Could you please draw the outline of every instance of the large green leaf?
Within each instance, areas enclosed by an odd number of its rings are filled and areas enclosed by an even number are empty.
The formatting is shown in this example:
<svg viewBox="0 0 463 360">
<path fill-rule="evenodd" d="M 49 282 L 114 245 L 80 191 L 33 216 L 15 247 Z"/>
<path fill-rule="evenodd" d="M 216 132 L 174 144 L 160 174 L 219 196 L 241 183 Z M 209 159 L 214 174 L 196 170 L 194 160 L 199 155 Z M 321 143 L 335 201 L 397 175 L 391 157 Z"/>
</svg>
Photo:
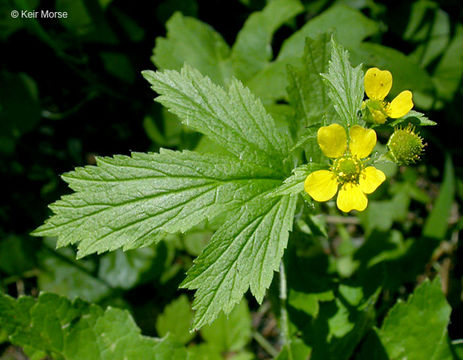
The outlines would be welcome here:
<svg viewBox="0 0 463 360">
<path fill-rule="evenodd" d="M 262 11 L 251 14 L 238 34 L 236 41 L 231 52 L 228 46 L 219 33 L 206 24 L 196 19 L 184 16 L 180 13 L 174 14 L 166 24 L 167 28 L 167 38 L 157 37 L 152 62 L 161 70 L 170 69 L 179 71 L 185 63 L 197 69 L 216 83 L 222 85 L 227 84 L 231 77 L 235 76 L 242 81 L 246 81 L 268 64 L 272 57 L 271 41 L 274 33 L 282 24 L 302 11 L 303 7 L 299 0 L 278 0 L 270 2 Z"/>
<path fill-rule="evenodd" d="M 323 161 L 323 157 L 319 146 L 316 140 L 316 131 L 321 124 L 326 124 L 337 121 L 338 117 L 335 111 L 331 100 L 327 94 L 327 86 L 321 75 L 323 73 L 327 73 L 331 51 L 330 36 L 328 33 L 320 34 L 316 39 L 307 38 L 301 67 L 288 66 L 288 80 L 289 84 L 287 90 L 290 103 L 294 109 L 296 117 L 295 121 L 299 140 L 293 148 L 299 147 L 304 148 L 307 160 L 318 162 Z"/>
<path fill-rule="evenodd" d="M 437 65 L 433 74 L 433 80 L 439 95 L 446 100 L 451 100 L 458 89 L 460 88 L 461 80 L 463 76 L 463 25 L 459 22 L 456 26 L 455 33 L 441 59 Z"/>
<path fill-rule="evenodd" d="M 81 359 L 100 360 L 173 359 L 186 359 L 186 350 L 178 344 L 169 339 L 159 339 L 144 337 L 130 315 L 127 311 L 114 308 L 103 309 L 95 305 L 91 305 L 78 299 L 71 303 L 68 299 L 54 294 L 42 293 L 37 300 L 30 297 L 22 297 L 17 300 L 0 293 L 0 328 L 8 334 L 9 341 L 16 345 L 22 346 L 32 352 L 43 352 L 57 359 L 77 360 Z"/>
<path fill-rule="evenodd" d="M 279 184 L 278 176 L 274 171 L 229 157 L 214 155 L 202 155 L 192 152 L 176 152 L 162 149 L 160 154 L 133 153 L 131 157 L 123 156 L 96 159 L 98 166 L 88 166 L 63 175 L 63 178 L 76 193 L 70 195 L 66 195 L 49 207 L 56 213 L 32 234 L 39 236 L 58 236 L 57 246 L 78 244 L 78 256 L 83 256 L 95 252 L 99 253 L 123 247 L 124 249 L 140 247 L 154 242 L 160 232 L 174 233 L 178 231 L 185 231 L 207 218 L 212 218 L 224 211 L 234 209 L 259 194 Z"/>
<path fill-rule="evenodd" d="M 240 211 L 229 217 L 227 221 L 213 236 L 210 243 L 188 271 L 187 277 L 181 286 L 191 289 L 197 289 L 193 306 L 196 311 L 193 328 L 197 329 L 213 321 L 222 309 L 227 315 L 241 299 L 244 293 L 250 288 L 257 301 L 261 302 L 266 290 L 269 286 L 273 277 L 273 272 L 277 270 L 288 239 L 288 233 L 292 227 L 296 201 L 296 197 L 292 195 L 279 198 L 257 198 L 253 201 L 246 204 Z"/>
<path fill-rule="evenodd" d="M 356 46 L 364 39 L 378 32 L 379 28 L 377 23 L 368 18 L 359 11 L 344 5 L 334 5 L 329 9 L 307 22 L 300 30 L 296 32 L 283 43 L 281 50 L 276 60 L 293 57 L 299 57 L 303 50 L 305 43 L 307 37 L 315 38 L 320 34 L 332 31 L 336 36 L 337 41 L 346 47 L 351 48 Z"/>
<path fill-rule="evenodd" d="M 281 169 L 283 160 L 288 151 L 290 142 L 288 133 L 283 131 L 277 131 L 273 118 L 268 114 L 260 101 L 246 88 L 238 80 L 232 80 L 228 92 L 221 87 L 215 84 L 208 78 L 203 76 L 196 70 L 188 66 L 184 66 L 181 72 L 167 70 L 163 72 L 144 71 L 143 75 L 151 84 L 153 89 L 161 95 L 155 99 L 180 118 L 184 124 L 206 135 L 214 141 L 241 159 L 275 169 Z"/>
<path fill-rule="evenodd" d="M 320 74 L 328 72 L 328 67 L 331 51 L 330 36 L 327 32 L 319 36 L 315 39 L 307 38 L 304 55 L 302 59 L 302 68 L 290 67 L 288 72 L 289 78 L 289 85 L 287 89 L 290 103 L 295 110 L 297 119 L 301 128 L 322 122 L 324 114 L 330 114 L 332 104 L 327 94 L 327 87 Z"/>
<path fill-rule="evenodd" d="M 424 68 L 431 64 L 446 48 L 448 45 L 451 29 L 450 20 L 448 14 L 444 11 L 440 9 L 437 3 L 429 1 L 418 1 L 411 5 L 410 18 L 403 36 L 405 40 L 419 44 L 409 56 Z"/>
<path fill-rule="evenodd" d="M 349 7 L 336 5 L 306 23 L 303 27 L 284 42 L 282 48 L 275 61 L 268 63 L 272 58 L 271 40 L 275 31 L 286 21 L 301 12 L 302 8 L 298 0 L 279 0 L 269 2 L 263 10 L 252 14 L 248 19 L 239 34 L 231 52 L 222 37 L 208 25 L 196 19 L 184 16 L 179 13 L 173 15 L 167 23 L 167 38 L 157 38 L 152 60 L 159 69 L 179 70 L 185 63 L 195 68 L 218 84 L 227 84 L 232 75 L 245 82 L 260 99 L 278 99 L 285 96 L 286 76 L 286 68 L 288 64 L 299 64 L 306 37 L 313 37 L 329 31 L 335 31 L 340 42 L 347 47 L 355 47 L 365 38 L 379 31 L 378 25 L 358 11 Z"/>
<path fill-rule="evenodd" d="M 203 74 L 208 76 L 215 82 L 219 84 L 225 84 L 231 75 L 231 62 L 228 60 L 230 55 L 230 49 L 219 33 L 218 33 L 208 25 L 194 18 L 184 16 L 180 13 L 175 13 L 166 24 L 167 28 L 167 38 L 158 37 L 156 40 L 156 45 L 152 59 L 153 63 L 161 70 L 169 69 L 176 70 L 180 70 L 185 63 L 197 69 Z"/>
<path fill-rule="evenodd" d="M 331 59 L 328 68 L 328 73 L 322 74 L 323 78 L 325 79 L 329 89 L 328 93 L 339 116 L 344 123 L 348 126 L 355 125 L 358 121 L 358 112 L 361 108 L 364 95 L 363 72 L 360 65 L 354 68 L 351 65 L 349 61 L 349 53 L 332 38 L 332 48 Z"/>
<path fill-rule="evenodd" d="M 423 236 L 439 239 L 444 238 L 448 227 L 448 220 L 451 213 L 451 208 L 454 201 L 455 193 L 455 176 L 453 164 L 450 155 L 447 155 L 445 160 L 444 175 L 439 194 L 435 202 L 434 207 L 425 222 L 423 230 Z"/>
<path fill-rule="evenodd" d="M 335 36 L 339 43 L 351 49 L 356 48 L 363 39 L 378 32 L 379 28 L 377 24 L 373 20 L 369 19 L 359 11 L 343 5 L 335 5 L 314 18 L 309 20 L 303 27 L 284 41 L 276 60 L 271 63 L 255 75 L 247 84 L 254 94 L 266 101 L 271 101 L 285 97 L 285 89 L 287 85 L 287 65 L 301 66 L 301 58 L 307 37 L 314 39 L 319 35 L 328 32 L 334 32 Z"/>
<path fill-rule="evenodd" d="M 276 0 L 271 2 L 260 12 L 255 12 L 249 17 L 238 35 L 232 50 L 232 63 L 235 76 L 242 81 L 246 81 L 263 68 L 272 58 L 272 51 L 271 42 L 273 34 L 284 22 L 290 19 L 299 13 L 304 9 L 299 0 Z"/>
</svg>

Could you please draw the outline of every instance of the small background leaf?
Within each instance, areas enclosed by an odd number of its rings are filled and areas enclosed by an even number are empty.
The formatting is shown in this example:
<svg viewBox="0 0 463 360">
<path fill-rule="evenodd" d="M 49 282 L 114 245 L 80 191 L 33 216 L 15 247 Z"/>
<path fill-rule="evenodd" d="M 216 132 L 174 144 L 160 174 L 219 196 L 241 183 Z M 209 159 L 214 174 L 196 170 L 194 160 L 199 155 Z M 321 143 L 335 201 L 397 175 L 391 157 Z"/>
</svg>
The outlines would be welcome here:
<svg viewBox="0 0 463 360">
<path fill-rule="evenodd" d="M 177 341 L 183 344 L 187 344 L 190 340 L 194 338 L 195 334 L 189 331 L 193 318 L 193 313 L 191 309 L 190 303 L 186 295 L 182 295 L 165 307 L 163 313 L 159 315 L 156 321 L 156 328 L 159 335 L 163 337 L 169 334 Z"/>
<path fill-rule="evenodd" d="M 229 315 L 222 314 L 210 325 L 204 326 L 201 330 L 201 334 L 204 339 L 214 347 L 221 352 L 236 352 L 242 350 L 249 342 L 251 338 L 251 318 L 246 300 L 244 298 L 240 303 L 236 305 Z"/>
<path fill-rule="evenodd" d="M 391 359 L 402 358 L 405 356 L 410 360 L 419 359 L 440 359 L 435 355 L 439 353 L 437 345 L 446 337 L 446 331 L 449 320 L 451 309 L 446 300 L 442 292 L 439 277 L 432 281 L 428 280 L 416 288 L 414 292 L 405 303 L 400 301 L 393 307 L 384 321 L 381 329 L 377 331 L 380 340 L 386 352 Z"/>
</svg>

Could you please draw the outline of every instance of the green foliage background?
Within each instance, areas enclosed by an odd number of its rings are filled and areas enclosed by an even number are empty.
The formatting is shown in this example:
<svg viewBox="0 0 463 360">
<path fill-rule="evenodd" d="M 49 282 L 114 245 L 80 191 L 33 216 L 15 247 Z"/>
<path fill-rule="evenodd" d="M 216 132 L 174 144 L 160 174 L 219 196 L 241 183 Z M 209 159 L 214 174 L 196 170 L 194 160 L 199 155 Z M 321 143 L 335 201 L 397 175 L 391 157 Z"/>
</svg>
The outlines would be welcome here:
<svg viewBox="0 0 463 360">
<path fill-rule="evenodd" d="M 0 172 L 3 180 L 0 212 L 0 359 L 19 358 L 25 354 L 31 359 L 463 359 L 462 246 L 458 246 L 463 192 L 461 133 L 462 134 L 463 6 L 459 2 L 422 1 L 390 3 L 385 1 L 274 0 L 140 2 L 135 5 L 125 1 L 5 0 L 0 5 L 0 40 L 2 44 L 2 66 L 0 70 Z M 313 139 L 314 128 L 336 116 L 318 73 L 327 73 L 330 33 L 349 52 L 352 65 L 376 66 L 392 71 L 394 82 L 391 94 L 412 89 L 416 107 L 438 125 L 421 129 L 421 134 L 427 140 L 426 154 L 416 167 L 384 166 L 388 181 L 372 197 L 365 213 L 342 215 L 333 207 L 314 204 L 308 199 L 298 207 L 291 195 L 312 168 L 302 167 L 266 200 L 245 197 L 263 193 L 282 181 L 294 166 L 293 159 L 283 157 L 291 140 L 280 138 L 275 129 L 288 128 L 307 160 L 323 161 Z M 96 157 L 122 154 L 113 158 L 99 158 L 99 174 L 81 168 L 62 177 L 76 192 L 92 185 L 92 176 L 110 179 L 113 167 L 127 167 L 127 178 L 137 177 L 138 187 L 128 181 L 114 194 L 139 195 L 140 186 L 151 196 L 147 175 L 174 174 L 178 165 L 190 164 L 186 177 L 165 185 L 172 189 L 189 186 L 202 189 L 204 200 L 216 192 L 233 194 L 212 207 L 191 208 L 191 213 L 150 224 L 140 232 L 152 231 L 137 243 L 122 243 L 123 236 L 111 235 L 110 241 L 94 247 L 95 238 L 108 234 L 108 227 L 95 234 L 90 224 L 83 240 L 71 227 L 59 245 L 78 244 L 57 249 L 56 233 L 42 226 L 42 239 L 29 234 L 49 217 L 50 211 L 46 206 L 70 192 L 59 176 L 77 167 L 96 164 Z M 214 259 L 214 251 L 200 255 L 208 242 L 233 251 L 236 224 L 245 226 L 255 214 L 279 218 L 278 213 L 296 210 L 292 233 L 284 255 L 285 291 L 281 291 L 277 256 L 266 263 L 271 273 L 249 267 L 251 292 L 241 302 L 241 291 L 231 291 L 218 285 L 230 282 L 210 275 L 206 284 L 194 280 L 208 275 L 201 265 Z M 212 128 L 209 114 L 187 112 L 169 91 L 172 78 L 179 88 L 187 89 L 190 81 L 210 90 L 208 99 L 216 97 L 218 106 L 229 107 L 219 119 L 225 127 Z M 68 12 L 70 17 L 62 20 L 11 19 L 11 9 L 53 9 Z M 243 109 L 254 109 L 249 116 L 236 123 L 237 128 L 230 125 L 238 114 L 232 113 L 249 91 L 231 79 L 237 77 L 264 105 L 244 104 Z M 193 303 L 193 292 L 178 289 L 182 284 L 205 298 L 215 284 L 225 300 L 214 308 Z M 267 241 L 281 254 L 286 243 L 281 242 L 291 225 L 282 219 Z M 156 92 L 163 95 L 156 104 L 141 70 L 182 70 L 182 72 L 144 73 Z M 243 149 L 239 125 L 253 129 L 256 137 Z M 124 225 L 139 215 L 135 207 L 123 207 L 125 216 L 113 220 Z M 238 215 L 213 216 L 222 211 L 230 212 L 242 203 L 250 204 Z M 271 114 L 276 128 L 259 129 L 260 121 Z M 199 133 L 224 133 L 218 145 Z M 242 151 L 251 164 L 248 168 L 227 154 L 240 155 Z M 379 139 L 384 145 L 391 129 L 378 127 Z M 97 205 L 104 201 L 96 186 L 91 201 Z M 189 196 L 186 192 L 171 200 L 173 207 Z M 145 155 L 161 148 L 183 151 L 175 154 L 163 149 L 159 155 Z M 72 194 L 69 203 L 89 200 Z M 218 314 L 225 305 L 232 312 L 227 316 Z M 214 241 L 229 234 L 230 243 Z M 238 174 L 253 175 L 234 183 Z M 62 222 L 77 214 L 72 208 Z M 259 231 L 273 228 L 264 221 Z M 336 90 L 340 79 L 329 79 Z M 202 163 L 215 164 L 213 173 Z M 353 118 L 357 115 L 347 108 L 346 113 Z M 69 204 L 57 203 L 62 210 Z"/>
</svg>

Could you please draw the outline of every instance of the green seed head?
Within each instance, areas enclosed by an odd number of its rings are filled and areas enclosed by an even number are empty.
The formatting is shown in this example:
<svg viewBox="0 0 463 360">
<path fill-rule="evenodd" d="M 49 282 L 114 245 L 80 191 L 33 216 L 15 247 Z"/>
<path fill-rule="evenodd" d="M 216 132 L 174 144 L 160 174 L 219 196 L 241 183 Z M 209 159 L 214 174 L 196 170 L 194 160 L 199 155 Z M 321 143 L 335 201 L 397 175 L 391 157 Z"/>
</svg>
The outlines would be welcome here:
<svg viewBox="0 0 463 360">
<path fill-rule="evenodd" d="M 408 165 L 416 162 L 419 160 L 424 148 L 423 139 L 418 135 L 413 131 L 415 131 L 414 127 L 409 124 L 406 128 L 396 128 L 390 138 L 387 144 L 391 155 L 397 164 L 402 165 Z"/>
</svg>

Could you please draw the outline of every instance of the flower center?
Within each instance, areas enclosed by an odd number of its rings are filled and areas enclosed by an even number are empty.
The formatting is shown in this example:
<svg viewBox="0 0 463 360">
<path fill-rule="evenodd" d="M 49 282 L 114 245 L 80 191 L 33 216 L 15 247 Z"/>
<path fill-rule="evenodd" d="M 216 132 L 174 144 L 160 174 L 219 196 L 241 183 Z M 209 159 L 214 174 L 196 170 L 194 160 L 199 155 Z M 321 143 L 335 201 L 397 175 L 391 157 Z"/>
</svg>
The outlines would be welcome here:
<svg viewBox="0 0 463 360">
<path fill-rule="evenodd" d="M 363 165 L 361 161 L 355 157 L 349 155 L 335 160 L 332 166 L 332 170 L 336 175 L 340 183 L 354 182 L 358 182 L 359 177 L 362 170 L 363 169 Z"/>
</svg>

